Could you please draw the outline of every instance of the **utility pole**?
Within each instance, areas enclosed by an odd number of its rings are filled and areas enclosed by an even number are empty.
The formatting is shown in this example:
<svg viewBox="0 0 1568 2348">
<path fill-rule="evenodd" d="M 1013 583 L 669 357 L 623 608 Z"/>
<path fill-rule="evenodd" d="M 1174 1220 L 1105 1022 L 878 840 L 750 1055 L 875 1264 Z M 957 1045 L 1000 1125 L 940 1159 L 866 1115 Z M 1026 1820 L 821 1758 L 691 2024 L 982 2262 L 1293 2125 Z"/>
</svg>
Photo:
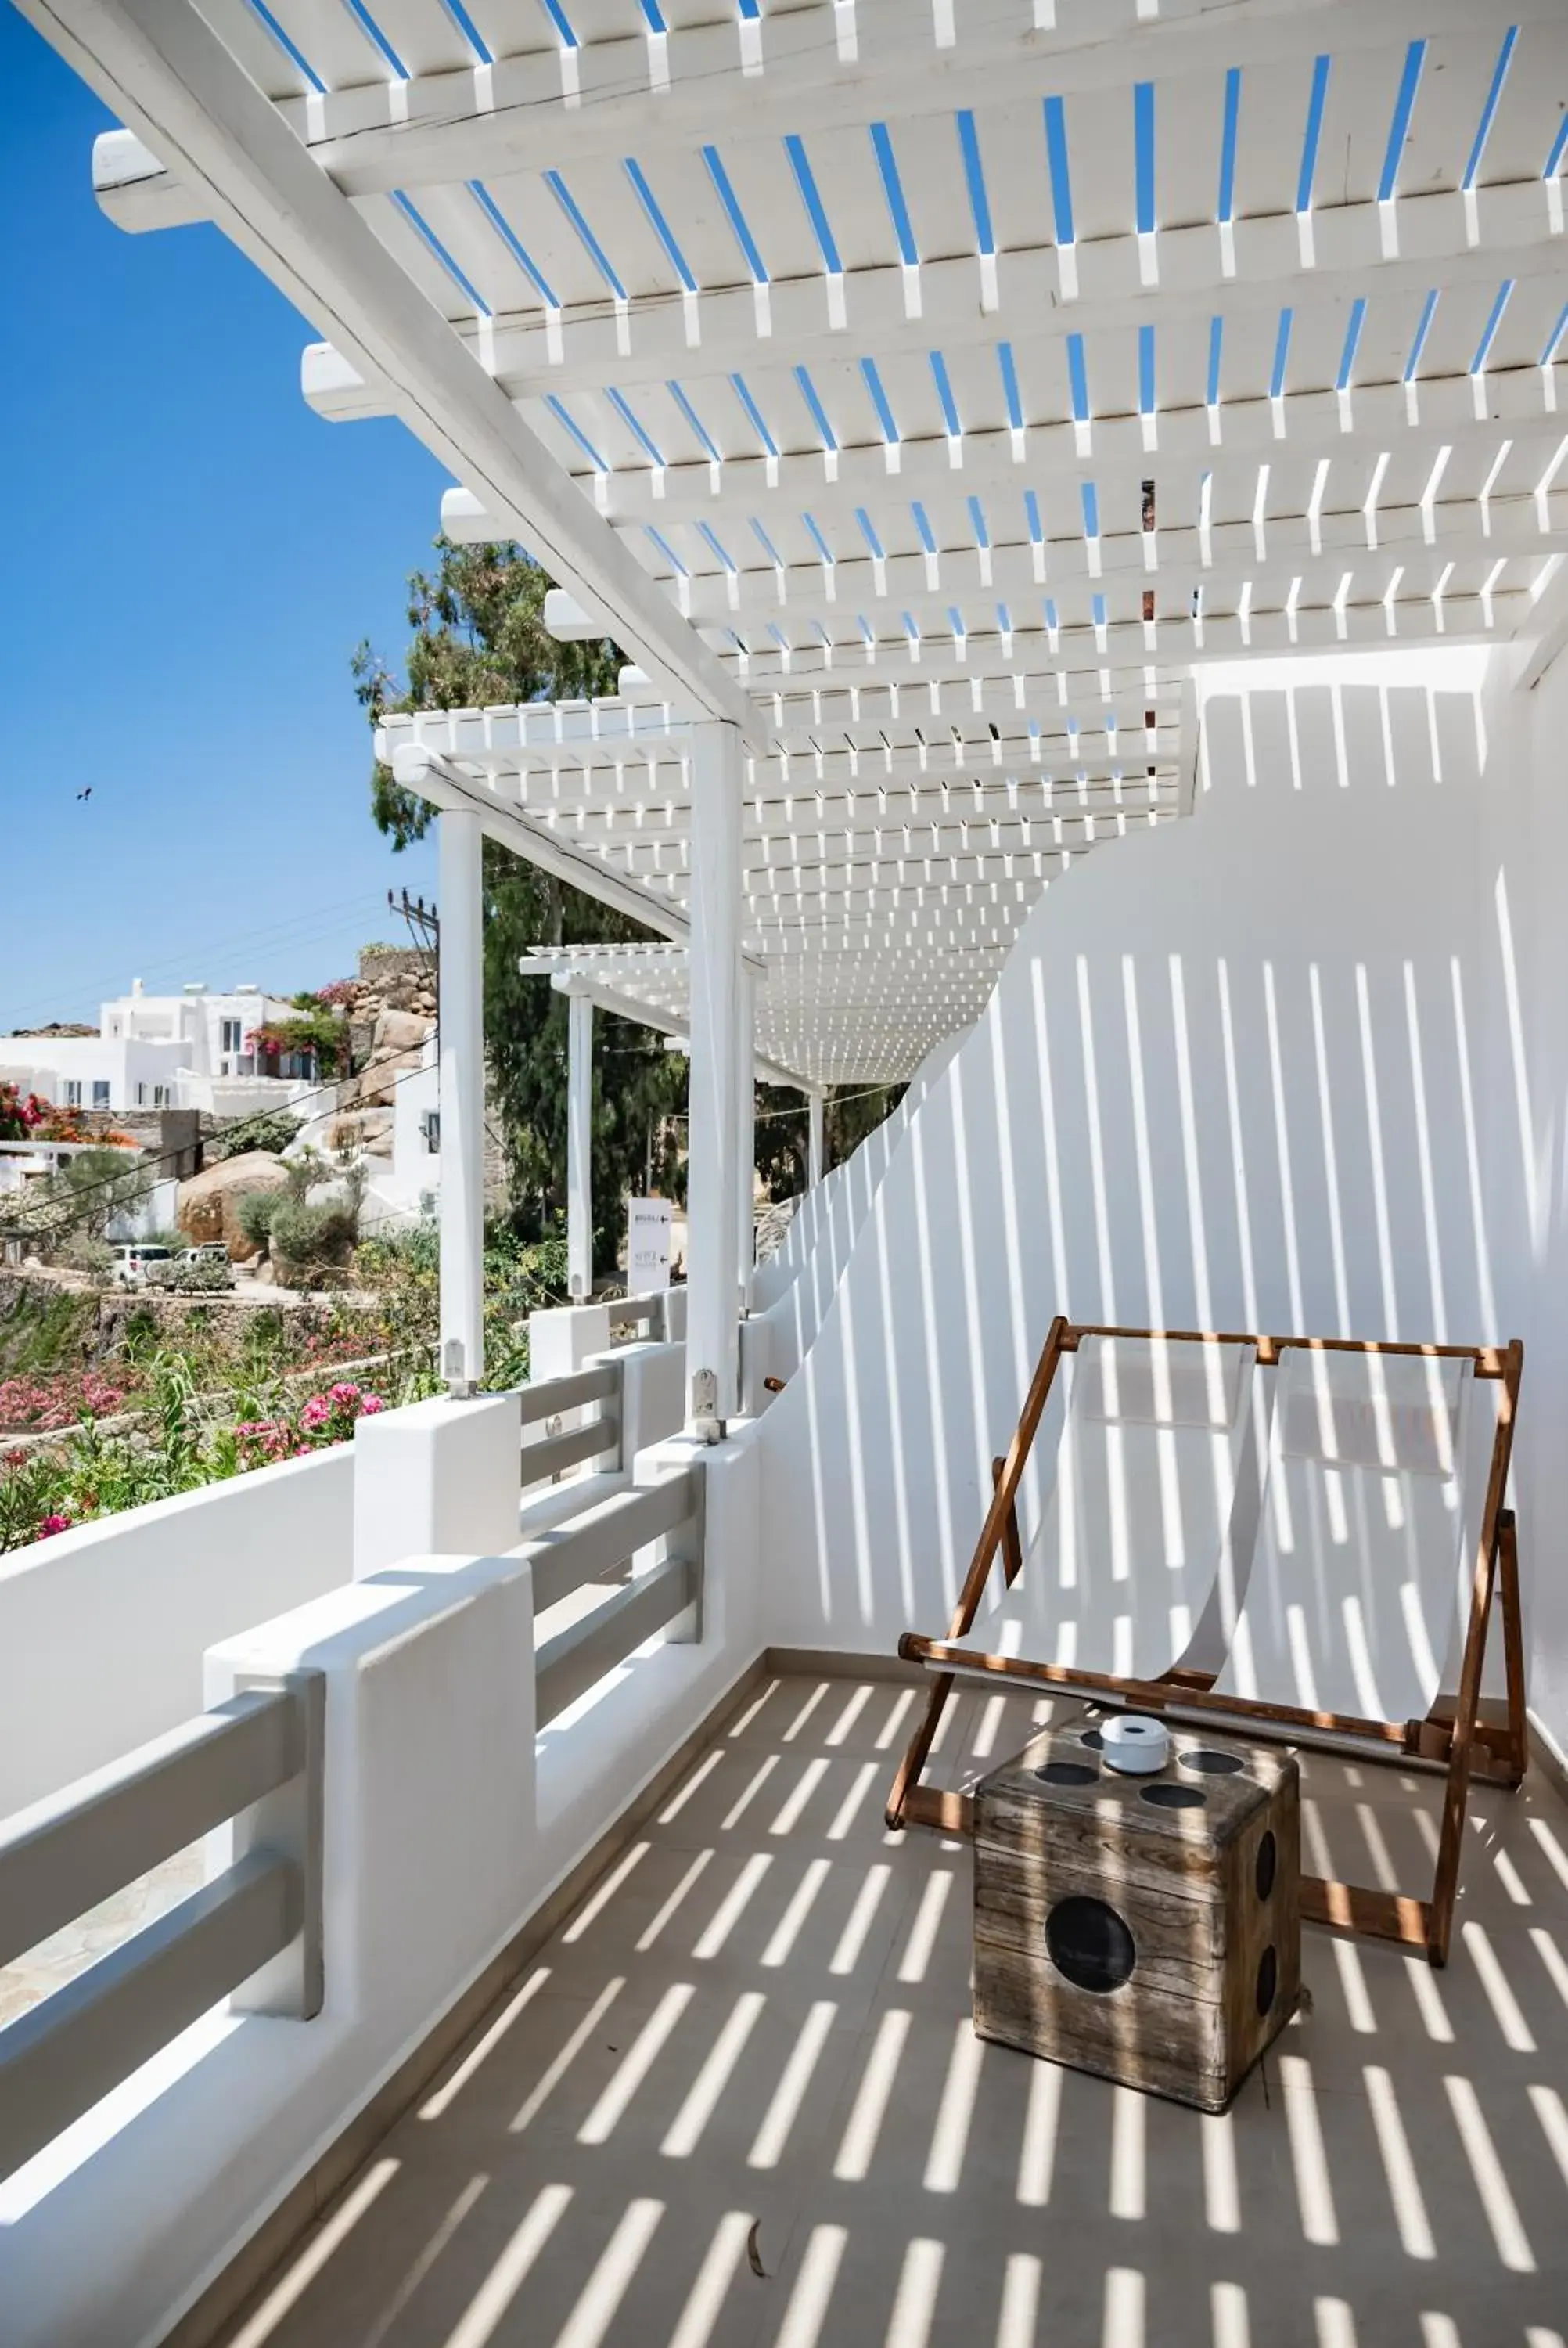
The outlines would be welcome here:
<svg viewBox="0 0 1568 2348">
<path fill-rule="evenodd" d="M 433 976 L 438 969 L 440 923 L 437 908 L 434 901 L 427 909 L 422 896 L 411 900 L 405 886 L 400 897 L 389 889 L 387 898 L 389 909 L 404 920 L 416 951 L 424 952 L 431 958 Z"/>
</svg>

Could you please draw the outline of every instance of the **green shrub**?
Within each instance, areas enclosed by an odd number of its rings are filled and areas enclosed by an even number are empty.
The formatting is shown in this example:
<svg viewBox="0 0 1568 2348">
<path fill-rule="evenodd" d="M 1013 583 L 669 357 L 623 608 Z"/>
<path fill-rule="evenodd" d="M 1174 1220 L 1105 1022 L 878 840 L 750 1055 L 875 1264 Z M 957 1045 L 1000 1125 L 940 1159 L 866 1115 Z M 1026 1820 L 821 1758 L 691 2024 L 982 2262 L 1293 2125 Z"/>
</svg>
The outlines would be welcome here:
<svg viewBox="0 0 1568 2348">
<path fill-rule="evenodd" d="M 286 1194 L 273 1190 L 257 1190 L 241 1194 L 236 1205 L 236 1216 L 242 1234 L 254 1248 L 265 1249 L 271 1240 L 273 1214 Z"/>
<path fill-rule="evenodd" d="M 162 1289 L 178 1293 L 206 1294 L 225 1292 L 233 1286 L 233 1276 L 227 1260 L 210 1257 L 189 1261 L 178 1261 L 162 1270 L 156 1283 Z"/>
<path fill-rule="evenodd" d="M 209 1161 L 219 1162 L 249 1151 L 264 1151 L 281 1156 L 301 1129 L 304 1120 L 283 1111 L 269 1111 L 243 1119 L 204 1143 L 204 1156 Z"/>
<path fill-rule="evenodd" d="M 64 1268 L 87 1274 L 97 1280 L 107 1280 L 113 1269 L 115 1259 L 113 1250 L 107 1241 L 83 1234 L 77 1234 L 67 1241 L 58 1252 L 56 1260 Z"/>
<path fill-rule="evenodd" d="M 277 1200 L 270 1222 L 271 1251 L 275 1263 L 285 1275 L 306 1274 L 347 1264 L 353 1253 L 357 1235 L 357 1210 L 351 1202 L 341 1200 L 316 1202 L 285 1196 Z"/>
</svg>

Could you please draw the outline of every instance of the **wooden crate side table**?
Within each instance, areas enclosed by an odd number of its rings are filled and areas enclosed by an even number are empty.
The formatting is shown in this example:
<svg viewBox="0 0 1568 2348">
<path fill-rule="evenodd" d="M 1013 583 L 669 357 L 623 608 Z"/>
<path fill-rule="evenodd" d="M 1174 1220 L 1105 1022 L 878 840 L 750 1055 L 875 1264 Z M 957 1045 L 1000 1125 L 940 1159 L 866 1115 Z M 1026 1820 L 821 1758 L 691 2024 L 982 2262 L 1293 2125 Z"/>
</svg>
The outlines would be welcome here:
<svg viewBox="0 0 1568 2348">
<path fill-rule="evenodd" d="M 1155 1776 L 1122 1776 L 1103 1766 L 1094 1716 L 1087 1711 L 1051 1726 L 977 1787 L 974 1807 L 974 2023 L 979 2035 L 1210 2111 L 1220 2111 L 1296 2008 L 1300 1987 L 1299 1771 L 1292 1756 L 1173 1728 L 1169 1764 Z"/>
</svg>

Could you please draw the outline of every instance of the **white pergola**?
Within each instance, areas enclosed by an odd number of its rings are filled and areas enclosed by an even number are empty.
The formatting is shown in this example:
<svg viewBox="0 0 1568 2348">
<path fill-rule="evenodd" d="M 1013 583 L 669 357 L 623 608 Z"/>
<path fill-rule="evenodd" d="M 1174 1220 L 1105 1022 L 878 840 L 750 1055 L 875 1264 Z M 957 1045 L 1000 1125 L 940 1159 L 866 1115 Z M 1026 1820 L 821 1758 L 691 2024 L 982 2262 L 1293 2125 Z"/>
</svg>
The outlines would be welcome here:
<svg viewBox="0 0 1568 2348">
<path fill-rule="evenodd" d="M 736 1234 L 753 1049 L 802 1084 L 899 1077 L 979 1008 L 1030 908 L 1076 853 L 1189 809 L 1197 760 L 1194 666 L 1301 648 L 1527 639 L 1539 666 L 1563 640 L 1564 217 L 1568 8 L 1556 0 L 21 0 L 26 11 L 128 125 L 97 143 L 98 199 L 128 229 L 215 220 L 328 338 L 304 354 L 304 394 L 323 416 L 399 415 L 453 472 L 443 522 L 456 537 L 518 537 L 559 582 L 550 624 L 613 638 L 629 660 L 614 701 L 389 720 L 385 755 L 442 812 L 445 1345 L 455 1383 L 477 1374 L 478 858 L 485 831 L 636 915 L 682 951 L 692 1065 L 689 1353 L 695 1416 L 723 1416 L 735 1394 Z"/>
</svg>

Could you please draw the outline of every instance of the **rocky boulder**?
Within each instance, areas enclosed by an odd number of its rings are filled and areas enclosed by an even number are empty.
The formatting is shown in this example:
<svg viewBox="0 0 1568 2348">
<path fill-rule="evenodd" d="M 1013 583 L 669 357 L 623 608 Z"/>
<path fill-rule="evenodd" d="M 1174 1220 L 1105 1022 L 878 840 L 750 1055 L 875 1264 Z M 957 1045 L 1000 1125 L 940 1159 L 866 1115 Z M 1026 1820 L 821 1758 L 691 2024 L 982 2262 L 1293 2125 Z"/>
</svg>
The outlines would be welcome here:
<svg viewBox="0 0 1568 2348">
<path fill-rule="evenodd" d="M 370 1039 L 366 1069 L 340 1086 L 339 1106 L 342 1110 L 393 1106 L 396 1080 L 403 1072 L 418 1067 L 433 1022 L 423 1014 L 387 1006 L 378 1011 Z"/>
<path fill-rule="evenodd" d="M 334 1154 L 360 1151 L 390 1159 L 393 1153 L 395 1110 L 390 1107 L 368 1107 L 341 1113 L 333 1117 L 327 1130 L 327 1148 Z"/>
<path fill-rule="evenodd" d="M 193 1246 L 221 1241 L 234 1262 L 247 1262 L 259 1251 L 241 1229 L 238 1211 L 241 1199 L 252 1192 L 282 1190 L 287 1185 L 287 1171 L 281 1159 L 269 1152 L 251 1150 L 223 1160 L 179 1185 L 176 1220 Z"/>
</svg>

